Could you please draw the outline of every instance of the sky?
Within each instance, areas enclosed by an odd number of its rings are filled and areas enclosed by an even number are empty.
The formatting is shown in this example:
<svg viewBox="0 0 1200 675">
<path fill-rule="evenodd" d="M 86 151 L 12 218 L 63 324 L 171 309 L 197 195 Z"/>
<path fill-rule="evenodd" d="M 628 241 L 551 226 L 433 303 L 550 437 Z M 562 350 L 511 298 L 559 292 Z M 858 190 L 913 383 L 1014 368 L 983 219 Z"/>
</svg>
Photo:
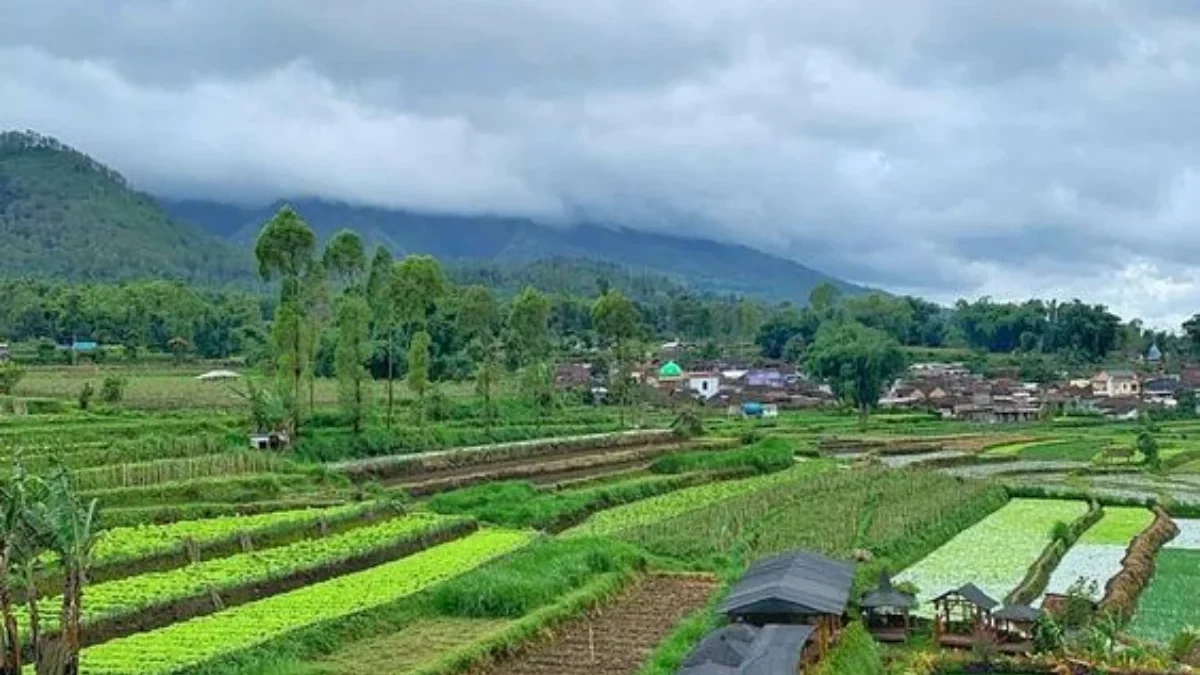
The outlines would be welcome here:
<svg viewBox="0 0 1200 675">
<path fill-rule="evenodd" d="M 459 213 L 528 216 L 559 227 L 586 220 L 742 243 L 803 262 L 849 280 L 949 303 L 959 297 L 1077 297 L 1169 329 L 1200 309 L 1200 73 L 1200 2 L 1180 0 L 453 0 L 0 0 L 0 128 L 32 129 L 55 136 L 122 171 L 136 186 L 156 194 L 251 203 L 304 194 L 378 206 Z"/>
</svg>

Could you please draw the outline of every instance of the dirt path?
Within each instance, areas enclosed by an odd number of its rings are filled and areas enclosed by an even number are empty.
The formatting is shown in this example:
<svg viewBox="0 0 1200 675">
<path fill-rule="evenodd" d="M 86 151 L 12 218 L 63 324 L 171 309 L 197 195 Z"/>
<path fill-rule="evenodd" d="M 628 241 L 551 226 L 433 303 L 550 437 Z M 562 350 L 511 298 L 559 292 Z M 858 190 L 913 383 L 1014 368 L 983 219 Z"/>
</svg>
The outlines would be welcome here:
<svg viewBox="0 0 1200 675">
<path fill-rule="evenodd" d="M 614 601 L 588 616 L 567 623 L 555 629 L 553 638 L 533 645 L 519 653 L 486 669 L 483 675 L 626 675 L 635 673 L 654 649 L 681 619 L 704 606 L 717 588 L 715 582 L 701 578 L 649 576 Z"/>
</svg>

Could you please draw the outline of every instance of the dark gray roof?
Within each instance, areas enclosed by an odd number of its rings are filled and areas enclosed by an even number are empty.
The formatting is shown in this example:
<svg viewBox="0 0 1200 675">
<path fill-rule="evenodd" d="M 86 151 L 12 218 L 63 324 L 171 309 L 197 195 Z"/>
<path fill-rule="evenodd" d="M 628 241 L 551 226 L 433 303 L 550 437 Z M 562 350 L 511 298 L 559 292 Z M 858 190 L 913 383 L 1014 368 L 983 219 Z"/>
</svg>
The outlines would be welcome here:
<svg viewBox="0 0 1200 675">
<path fill-rule="evenodd" d="M 868 594 L 862 599 L 860 606 L 865 609 L 879 609 L 884 608 L 909 609 L 916 606 L 917 602 L 913 595 L 895 589 L 887 572 L 883 571 L 880 576 L 879 586 L 875 591 Z"/>
<path fill-rule="evenodd" d="M 1037 620 L 1042 614 L 1040 610 L 1024 605 L 1017 604 L 1005 607 L 993 613 L 993 618 L 1007 621 L 1022 622 L 1032 622 Z"/>
<path fill-rule="evenodd" d="M 814 630 L 812 626 L 802 625 L 768 625 L 761 628 L 746 624 L 733 624 L 709 633 L 684 660 L 677 675 L 776 675 L 797 673 L 803 648 Z"/>
<path fill-rule="evenodd" d="M 934 602 L 941 600 L 951 595 L 956 594 L 960 595 L 973 604 L 984 609 L 990 611 L 1001 604 L 989 596 L 974 584 L 969 583 L 957 589 L 948 591 L 933 599 Z"/>
<path fill-rule="evenodd" d="M 797 552 L 774 556 L 755 563 L 732 588 L 729 594 L 719 607 L 721 613 L 736 615 L 755 613 L 842 614 L 845 610 L 854 576 L 854 566 L 811 552 Z"/>
<path fill-rule="evenodd" d="M 1146 382 L 1142 389 L 1147 392 L 1160 393 L 1173 393 L 1182 386 L 1178 380 L 1170 378 L 1159 378 Z"/>
</svg>

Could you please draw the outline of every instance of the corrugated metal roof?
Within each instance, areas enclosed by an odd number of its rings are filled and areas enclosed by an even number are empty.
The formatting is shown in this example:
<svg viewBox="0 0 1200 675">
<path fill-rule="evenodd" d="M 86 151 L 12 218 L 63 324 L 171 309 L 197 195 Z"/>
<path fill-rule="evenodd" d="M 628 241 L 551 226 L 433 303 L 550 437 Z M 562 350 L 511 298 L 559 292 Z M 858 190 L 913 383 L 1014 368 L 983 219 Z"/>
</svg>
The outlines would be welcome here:
<svg viewBox="0 0 1200 675">
<path fill-rule="evenodd" d="M 813 632 L 813 627 L 805 625 L 768 625 L 760 628 L 745 624 L 733 624 L 712 632 L 703 639 L 684 660 L 677 675 L 790 675 L 797 672 L 803 648 Z"/>
<path fill-rule="evenodd" d="M 718 611 L 733 615 L 753 613 L 844 614 L 854 576 L 854 565 L 838 561 L 811 552 L 794 552 L 767 558 L 753 565 L 733 587 Z"/>
</svg>

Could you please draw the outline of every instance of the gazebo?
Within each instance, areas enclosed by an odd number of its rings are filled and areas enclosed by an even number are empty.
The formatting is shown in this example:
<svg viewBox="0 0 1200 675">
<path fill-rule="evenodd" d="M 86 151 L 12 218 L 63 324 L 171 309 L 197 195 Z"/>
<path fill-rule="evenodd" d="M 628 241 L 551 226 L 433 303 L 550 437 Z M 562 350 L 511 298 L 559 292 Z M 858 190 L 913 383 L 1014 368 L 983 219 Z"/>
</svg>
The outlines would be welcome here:
<svg viewBox="0 0 1200 675">
<path fill-rule="evenodd" d="M 1004 652 L 1011 653 L 1029 653 L 1033 651 L 1032 635 L 1034 623 L 1042 616 L 1041 610 L 1019 604 L 1013 604 L 996 611 L 991 615 L 999 640 L 999 649 Z"/>
<path fill-rule="evenodd" d="M 865 615 L 865 622 L 869 630 L 876 639 L 882 642 L 903 642 L 908 638 L 910 627 L 910 617 L 912 609 L 917 605 L 916 597 L 911 594 L 898 590 L 894 587 L 886 570 L 881 572 L 878 588 L 864 597 L 859 604 Z"/>
<path fill-rule="evenodd" d="M 991 631 L 991 612 L 1000 604 L 975 585 L 969 583 L 959 588 L 946 592 L 932 600 L 935 610 L 934 634 L 940 645 L 953 647 L 969 647 L 976 643 L 980 637 Z"/>
</svg>

